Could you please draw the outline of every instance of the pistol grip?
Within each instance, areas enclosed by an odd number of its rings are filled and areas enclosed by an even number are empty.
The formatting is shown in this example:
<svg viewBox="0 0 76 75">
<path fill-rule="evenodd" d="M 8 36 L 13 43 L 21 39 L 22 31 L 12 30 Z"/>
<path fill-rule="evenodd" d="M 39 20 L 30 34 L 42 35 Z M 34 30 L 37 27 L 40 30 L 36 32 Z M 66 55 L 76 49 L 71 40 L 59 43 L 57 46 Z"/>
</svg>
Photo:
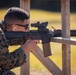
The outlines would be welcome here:
<svg viewBox="0 0 76 75">
<path fill-rule="evenodd" d="M 44 57 L 46 57 L 52 55 L 51 49 L 50 46 L 50 42 L 48 43 L 44 43 L 43 46 Z"/>
</svg>

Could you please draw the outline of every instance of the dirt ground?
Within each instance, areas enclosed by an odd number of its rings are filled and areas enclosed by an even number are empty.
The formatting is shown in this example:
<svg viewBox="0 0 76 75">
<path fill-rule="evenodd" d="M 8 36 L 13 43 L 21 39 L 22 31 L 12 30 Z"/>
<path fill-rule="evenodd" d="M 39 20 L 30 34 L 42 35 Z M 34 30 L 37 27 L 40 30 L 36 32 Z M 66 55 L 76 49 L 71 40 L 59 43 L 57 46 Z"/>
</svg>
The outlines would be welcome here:
<svg viewBox="0 0 76 75">
<path fill-rule="evenodd" d="M 30 72 L 30 75 L 53 75 L 49 72 Z"/>
<path fill-rule="evenodd" d="M 30 75 L 54 75 L 49 72 L 39 72 L 35 71 L 37 72 L 33 71 L 35 72 L 30 72 Z M 71 75 L 76 75 L 76 71 L 74 73 L 73 71 Z M 20 73 L 16 73 L 16 75 L 20 75 Z"/>
<path fill-rule="evenodd" d="M 53 75 L 49 72 L 39 72 L 35 71 L 37 72 L 33 71 L 35 72 L 30 72 L 30 75 Z M 16 75 L 20 75 L 20 73 L 15 73 Z"/>
<path fill-rule="evenodd" d="M 30 75 L 54 75 L 49 72 L 30 72 Z M 71 75 L 76 75 L 76 71 L 74 73 L 73 71 Z"/>
</svg>

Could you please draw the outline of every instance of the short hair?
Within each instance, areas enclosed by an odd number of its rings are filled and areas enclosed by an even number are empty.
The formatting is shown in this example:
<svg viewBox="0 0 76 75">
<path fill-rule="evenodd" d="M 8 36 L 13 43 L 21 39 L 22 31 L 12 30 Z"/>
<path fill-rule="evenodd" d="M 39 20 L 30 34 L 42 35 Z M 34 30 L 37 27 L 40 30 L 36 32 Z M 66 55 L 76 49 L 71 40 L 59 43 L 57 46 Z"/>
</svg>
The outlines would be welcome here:
<svg viewBox="0 0 76 75">
<path fill-rule="evenodd" d="M 4 17 L 4 21 L 12 23 L 10 22 L 20 21 L 18 20 L 24 21 L 26 18 L 26 20 L 29 19 L 29 14 L 24 10 L 18 7 L 12 7 L 8 9 Z"/>
</svg>

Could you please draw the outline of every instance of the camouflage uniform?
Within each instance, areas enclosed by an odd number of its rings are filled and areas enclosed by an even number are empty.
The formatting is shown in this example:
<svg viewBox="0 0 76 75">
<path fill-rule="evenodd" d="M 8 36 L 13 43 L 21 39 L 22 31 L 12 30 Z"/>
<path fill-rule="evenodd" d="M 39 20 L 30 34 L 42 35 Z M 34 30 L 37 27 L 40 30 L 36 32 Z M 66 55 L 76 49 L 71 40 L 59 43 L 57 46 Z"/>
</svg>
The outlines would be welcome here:
<svg viewBox="0 0 76 75">
<path fill-rule="evenodd" d="M 10 71 L 11 69 L 22 65 L 26 60 L 26 56 L 21 48 L 19 48 L 14 51 L 9 53 L 7 40 L 6 39 L 4 34 L 2 30 L 0 28 L 0 75 L 16 75 L 14 73 Z"/>
</svg>

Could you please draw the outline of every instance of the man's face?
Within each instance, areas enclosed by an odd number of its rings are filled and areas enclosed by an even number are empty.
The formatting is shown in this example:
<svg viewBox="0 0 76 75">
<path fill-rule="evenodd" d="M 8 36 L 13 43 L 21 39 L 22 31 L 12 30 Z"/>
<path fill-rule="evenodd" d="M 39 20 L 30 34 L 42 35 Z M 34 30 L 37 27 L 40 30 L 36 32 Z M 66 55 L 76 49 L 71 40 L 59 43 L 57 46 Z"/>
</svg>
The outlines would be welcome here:
<svg viewBox="0 0 76 75">
<path fill-rule="evenodd" d="M 27 20 L 15 22 L 14 24 L 11 25 L 13 26 L 7 27 L 7 31 L 24 31 L 22 32 L 30 30 L 29 29 L 29 19 Z"/>
</svg>

